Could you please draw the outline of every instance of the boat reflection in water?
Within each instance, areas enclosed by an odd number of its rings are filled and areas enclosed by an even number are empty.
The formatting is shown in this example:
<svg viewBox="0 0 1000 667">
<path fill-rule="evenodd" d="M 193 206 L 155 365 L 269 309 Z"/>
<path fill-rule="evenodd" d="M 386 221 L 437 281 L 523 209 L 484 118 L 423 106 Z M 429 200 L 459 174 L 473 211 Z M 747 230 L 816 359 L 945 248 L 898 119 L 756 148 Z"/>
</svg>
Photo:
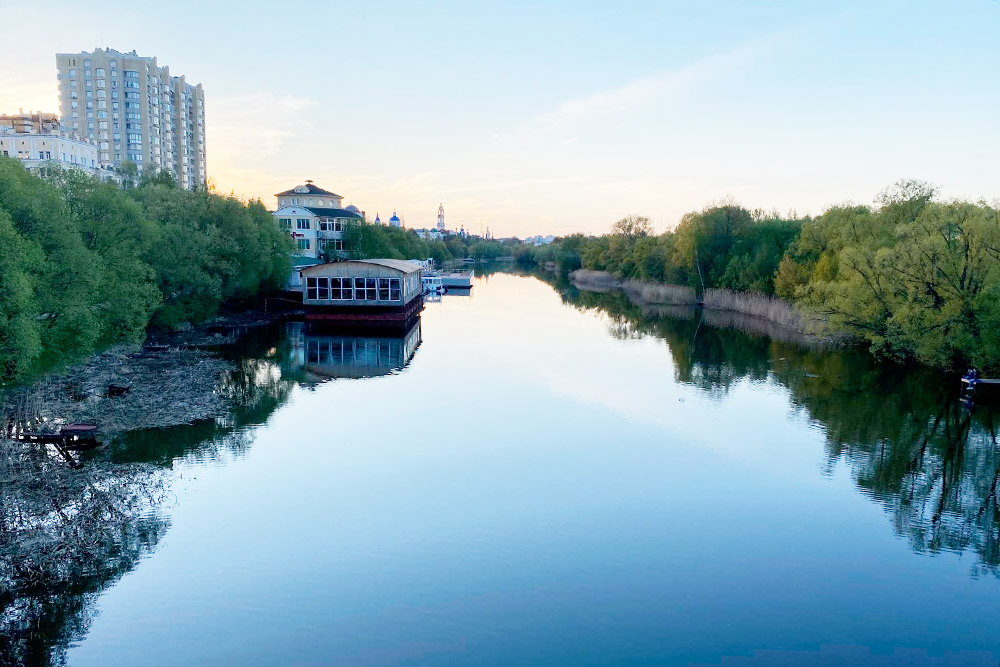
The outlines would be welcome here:
<svg viewBox="0 0 1000 667">
<path fill-rule="evenodd" d="M 335 329 L 314 323 L 289 323 L 288 335 L 291 344 L 290 353 L 292 363 L 305 371 L 304 384 L 324 382 L 336 378 L 368 378 L 388 375 L 401 370 L 409 364 L 421 342 L 421 327 L 419 318 L 410 328 L 402 332 L 386 331 L 373 335 L 359 335 L 355 332 Z"/>
</svg>

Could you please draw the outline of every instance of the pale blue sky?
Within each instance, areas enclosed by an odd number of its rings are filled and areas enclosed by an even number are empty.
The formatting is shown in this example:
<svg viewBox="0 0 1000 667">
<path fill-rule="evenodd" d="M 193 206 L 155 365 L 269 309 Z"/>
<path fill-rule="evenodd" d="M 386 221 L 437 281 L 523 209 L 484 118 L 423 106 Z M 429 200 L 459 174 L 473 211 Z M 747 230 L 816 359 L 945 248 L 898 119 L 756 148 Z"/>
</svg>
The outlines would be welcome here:
<svg viewBox="0 0 1000 667">
<path fill-rule="evenodd" d="M 221 189 L 264 198 L 309 178 L 372 214 L 399 211 L 409 226 L 431 225 L 443 199 L 450 224 L 479 228 L 481 218 L 497 235 L 604 231 L 616 218 L 631 213 L 648 215 L 660 231 L 674 225 L 683 213 L 729 195 L 748 206 L 817 213 L 834 202 L 870 202 L 879 190 L 903 177 L 938 183 L 946 197 L 1000 197 L 995 162 L 1000 146 L 996 125 L 1000 98 L 1000 2 L 985 0 L 942 2 L 485 2 L 171 2 L 168 11 L 133 2 L 29 2 L 0 0 L 2 24 L 28 38 L 0 41 L 0 111 L 57 110 L 54 53 L 105 46 L 152 56 L 206 88 L 209 172 Z"/>
</svg>

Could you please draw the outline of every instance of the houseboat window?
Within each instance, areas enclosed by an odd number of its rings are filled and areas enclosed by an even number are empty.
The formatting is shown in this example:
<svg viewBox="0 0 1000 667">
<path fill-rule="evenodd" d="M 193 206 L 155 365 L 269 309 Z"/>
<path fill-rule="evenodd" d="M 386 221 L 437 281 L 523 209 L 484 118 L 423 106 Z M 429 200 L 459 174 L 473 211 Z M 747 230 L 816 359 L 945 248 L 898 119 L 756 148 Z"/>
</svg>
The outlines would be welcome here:
<svg viewBox="0 0 1000 667">
<path fill-rule="evenodd" d="M 313 300 L 317 299 L 317 279 L 313 277 L 307 277 L 307 290 L 306 299 Z"/>
<path fill-rule="evenodd" d="M 306 230 L 310 229 L 310 223 L 309 219 L 297 218 L 297 229 Z"/>
<path fill-rule="evenodd" d="M 331 300 L 353 300 L 353 280 L 350 278 L 331 278 Z"/>
<path fill-rule="evenodd" d="M 326 277 L 317 278 L 317 300 L 330 300 L 330 279 Z"/>
<path fill-rule="evenodd" d="M 380 278 L 379 281 L 378 300 L 383 301 L 389 301 L 389 278 Z"/>
<path fill-rule="evenodd" d="M 390 290 L 389 299 L 392 301 L 399 301 L 401 297 L 400 279 L 390 279 Z"/>
<path fill-rule="evenodd" d="M 359 300 L 377 301 L 377 286 L 378 280 L 374 278 L 355 278 L 355 298 Z"/>
</svg>

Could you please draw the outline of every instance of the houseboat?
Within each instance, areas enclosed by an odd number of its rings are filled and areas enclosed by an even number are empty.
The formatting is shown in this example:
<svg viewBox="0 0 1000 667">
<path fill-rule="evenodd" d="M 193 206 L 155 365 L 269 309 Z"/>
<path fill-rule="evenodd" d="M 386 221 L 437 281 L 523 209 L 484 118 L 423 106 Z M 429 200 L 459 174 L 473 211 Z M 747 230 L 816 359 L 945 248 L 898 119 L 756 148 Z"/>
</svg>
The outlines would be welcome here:
<svg viewBox="0 0 1000 667">
<path fill-rule="evenodd" d="M 302 279 L 301 286 L 306 321 L 335 324 L 408 327 L 423 309 L 423 286 L 420 266 L 417 262 L 389 259 L 367 259 L 327 263 L 306 267 L 301 270 Z"/>
</svg>

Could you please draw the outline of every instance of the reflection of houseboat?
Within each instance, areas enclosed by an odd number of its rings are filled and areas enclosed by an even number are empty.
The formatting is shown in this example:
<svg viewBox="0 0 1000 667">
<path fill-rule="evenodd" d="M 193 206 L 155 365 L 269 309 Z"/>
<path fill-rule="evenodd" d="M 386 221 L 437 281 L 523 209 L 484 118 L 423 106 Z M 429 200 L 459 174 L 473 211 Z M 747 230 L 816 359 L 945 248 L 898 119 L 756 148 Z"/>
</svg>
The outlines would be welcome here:
<svg viewBox="0 0 1000 667">
<path fill-rule="evenodd" d="M 307 321 L 364 325 L 406 326 L 414 320 L 423 308 L 421 268 L 417 262 L 388 259 L 369 259 L 320 264 L 302 269 L 302 291 Z"/>
<path fill-rule="evenodd" d="M 419 320 L 400 336 L 382 336 L 378 337 L 337 335 L 321 325 L 293 323 L 290 333 L 293 362 L 320 380 L 335 378 L 363 378 L 387 375 L 402 369 L 410 362 L 421 342 L 421 329 Z"/>
</svg>

